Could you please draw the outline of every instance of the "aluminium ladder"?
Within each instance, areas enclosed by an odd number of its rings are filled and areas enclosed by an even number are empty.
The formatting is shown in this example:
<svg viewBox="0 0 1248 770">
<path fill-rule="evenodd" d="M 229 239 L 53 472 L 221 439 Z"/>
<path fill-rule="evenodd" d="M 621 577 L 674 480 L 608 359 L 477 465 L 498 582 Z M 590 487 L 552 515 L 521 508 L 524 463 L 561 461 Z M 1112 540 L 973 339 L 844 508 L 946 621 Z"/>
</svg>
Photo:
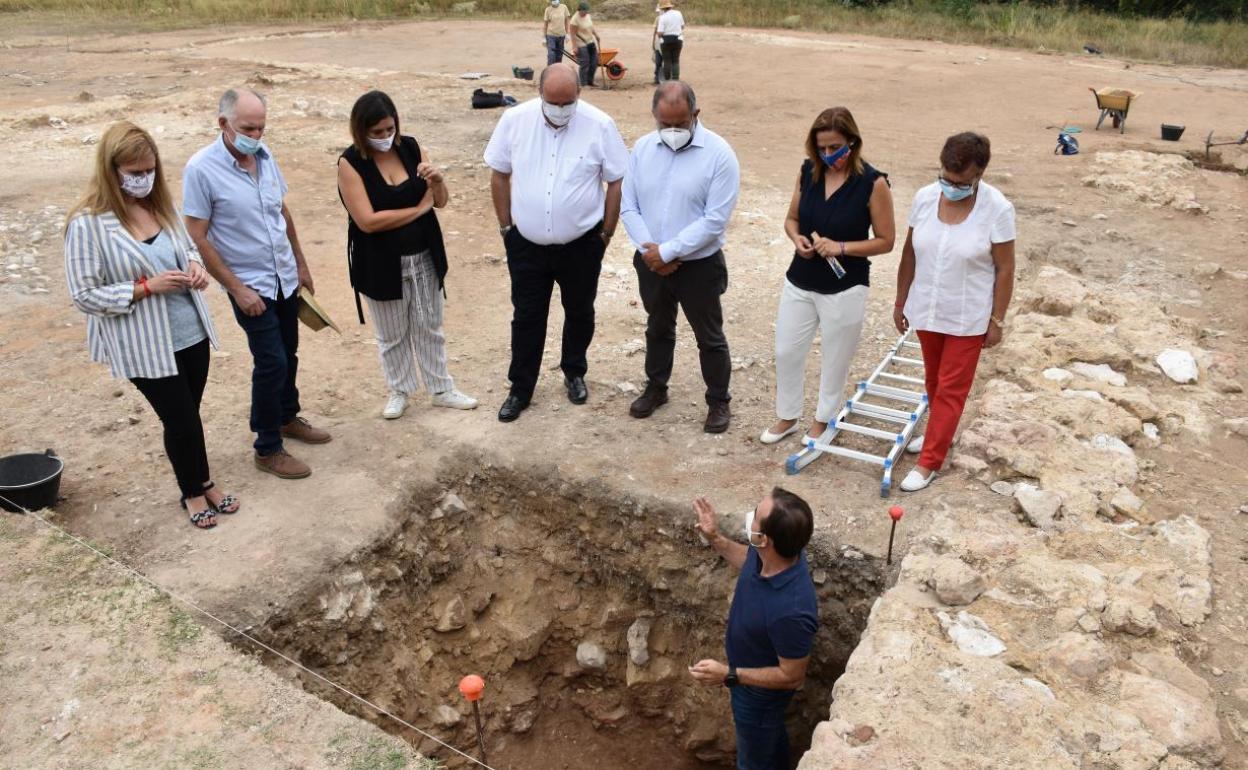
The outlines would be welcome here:
<svg viewBox="0 0 1248 770">
<path fill-rule="evenodd" d="M 867 379 L 858 383 L 854 394 L 848 398 L 836 417 L 818 439 L 808 441 L 803 449 L 787 458 L 786 470 L 789 475 L 796 474 L 823 454 L 828 453 L 875 464 L 883 468 L 880 491 L 883 498 L 889 496 L 896 461 L 905 448 L 928 407 L 928 397 L 924 391 L 923 358 L 902 355 L 907 352 L 920 350 L 920 343 L 911 339 L 913 331 L 902 335 Z M 881 456 L 835 445 L 835 440 L 842 431 L 858 434 L 890 443 L 888 451 Z M 851 422 L 847 419 L 854 415 L 874 421 L 896 425 L 900 431 L 894 432 Z M 883 405 L 863 400 L 868 396 L 882 400 L 900 403 L 904 408 Z"/>
</svg>

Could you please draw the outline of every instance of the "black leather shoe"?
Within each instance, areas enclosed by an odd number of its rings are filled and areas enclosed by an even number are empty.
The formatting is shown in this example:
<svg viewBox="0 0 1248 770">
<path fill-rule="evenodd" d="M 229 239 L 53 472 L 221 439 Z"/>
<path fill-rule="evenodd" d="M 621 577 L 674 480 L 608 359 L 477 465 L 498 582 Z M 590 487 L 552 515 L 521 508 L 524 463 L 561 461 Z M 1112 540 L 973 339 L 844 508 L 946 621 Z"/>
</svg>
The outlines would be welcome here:
<svg viewBox="0 0 1248 770">
<path fill-rule="evenodd" d="M 731 414 L 728 401 L 719 401 L 710 405 L 704 427 L 704 431 L 708 433 L 723 433 L 728 429 L 731 419 Z"/>
<path fill-rule="evenodd" d="M 583 404 L 587 401 L 588 395 L 587 386 L 583 377 L 577 377 L 565 378 L 565 383 L 567 390 L 569 400 L 574 404 Z"/>
<path fill-rule="evenodd" d="M 635 418 L 646 418 L 652 415 L 654 411 L 668 401 L 667 388 L 649 382 L 641 395 L 631 403 L 629 411 L 630 415 Z"/>
<path fill-rule="evenodd" d="M 505 400 L 498 413 L 498 420 L 501 422 L 510 422 L 515 420 L 519 417 L 521 412 L 529 406 L 529 400 L 511 393 Z"/>
</svg>

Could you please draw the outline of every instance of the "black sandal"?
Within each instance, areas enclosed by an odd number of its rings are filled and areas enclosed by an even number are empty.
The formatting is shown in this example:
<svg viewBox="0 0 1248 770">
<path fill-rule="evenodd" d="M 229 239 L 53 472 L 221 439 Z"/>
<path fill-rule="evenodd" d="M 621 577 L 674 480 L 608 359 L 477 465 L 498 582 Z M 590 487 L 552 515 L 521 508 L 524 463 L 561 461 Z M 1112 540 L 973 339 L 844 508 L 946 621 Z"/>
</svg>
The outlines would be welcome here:
<svg viewBox="0 0 1248 770">
<path fill-rule="evenodd" d="M 211 508 L 204 511 L 190 514 L 189 519 L 190 523 L 198 529 L 204 530 L 213 528 L 217 526 L 216 514 Z"/>
<path fill-rule="evenodd" d="M 241 502 L 236 496 L 228 495 L 222 498 L 220 504 L 215 505 L 209 502 L 212 510 L 216 513 L 230 515 L 237 513 L 241 507 Z M 203 488 L 205 493 L 209 490 L 215 488 L 215 483 L 211 481 L 205 484 Z"/>
</svg>

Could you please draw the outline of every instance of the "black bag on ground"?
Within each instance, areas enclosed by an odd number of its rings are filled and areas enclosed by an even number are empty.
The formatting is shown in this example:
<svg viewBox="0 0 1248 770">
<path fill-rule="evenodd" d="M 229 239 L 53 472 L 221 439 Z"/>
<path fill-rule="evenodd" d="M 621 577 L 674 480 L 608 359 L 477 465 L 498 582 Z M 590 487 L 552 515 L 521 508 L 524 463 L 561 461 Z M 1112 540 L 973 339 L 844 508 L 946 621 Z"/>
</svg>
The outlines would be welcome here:
<svg viewBox="0 0 1248 770">
<path fill-rule="evenodd" d="M 506 99 L 502 91 L 492 92 L 487 92 L 479 88 L 474 90 L 471 101 L 473 109 L 484 109 L 501 107 L 506 105 Z"/>
</svg>

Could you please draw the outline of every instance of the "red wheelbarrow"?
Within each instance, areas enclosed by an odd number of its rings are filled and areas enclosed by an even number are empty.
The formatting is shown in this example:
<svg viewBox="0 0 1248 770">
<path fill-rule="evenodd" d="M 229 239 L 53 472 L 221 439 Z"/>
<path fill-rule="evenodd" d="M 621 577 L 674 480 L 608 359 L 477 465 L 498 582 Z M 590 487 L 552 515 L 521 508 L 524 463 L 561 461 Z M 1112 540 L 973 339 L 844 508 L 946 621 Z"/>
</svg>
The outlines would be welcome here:
<svg viewBox="0 0 1248 770">
<path fill-rule="evenodd" d="M 603 88 L 610 88 L 610 83 L 622 80 L 628 70 L 618 59 L 619 49 L 611 48 L 603 48 L 598 51 L 598 67 L 603 77 Z M 573 53 L 565 50 L 563 54 L 579 68 L 579 61 Z"/>
</svg>

